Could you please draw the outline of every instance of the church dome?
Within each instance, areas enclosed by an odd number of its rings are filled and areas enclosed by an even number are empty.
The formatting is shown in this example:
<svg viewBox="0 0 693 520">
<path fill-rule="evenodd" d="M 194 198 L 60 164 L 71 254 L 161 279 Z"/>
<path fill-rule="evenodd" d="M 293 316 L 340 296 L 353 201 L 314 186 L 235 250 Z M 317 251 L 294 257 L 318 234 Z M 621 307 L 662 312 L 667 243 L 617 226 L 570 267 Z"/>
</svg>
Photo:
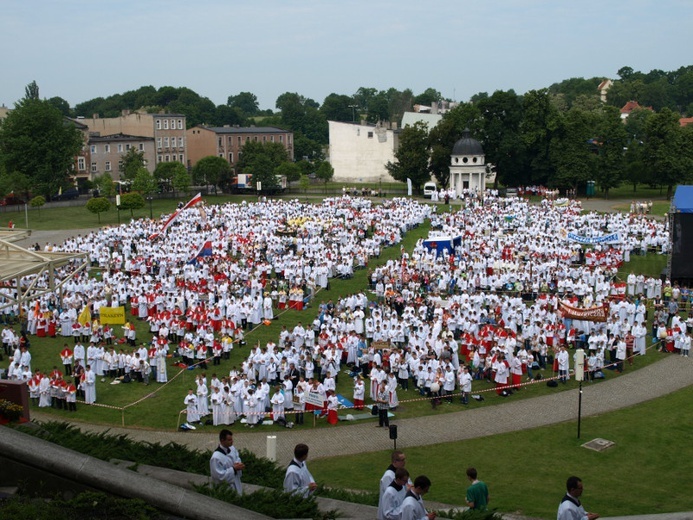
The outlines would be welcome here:
<svg viewBox="0 0 693 520">
<path fill-rule="evenodd" d="M 470 132 L 468 128 L 463 131 L 463 137 L 454 144 L 452 151 L 452 156 L 460 156 L 465 155 L 469 156 L 474 155 L 483 156 L 484 152 L 480 142 L 470 136 Z"/>
</svg>

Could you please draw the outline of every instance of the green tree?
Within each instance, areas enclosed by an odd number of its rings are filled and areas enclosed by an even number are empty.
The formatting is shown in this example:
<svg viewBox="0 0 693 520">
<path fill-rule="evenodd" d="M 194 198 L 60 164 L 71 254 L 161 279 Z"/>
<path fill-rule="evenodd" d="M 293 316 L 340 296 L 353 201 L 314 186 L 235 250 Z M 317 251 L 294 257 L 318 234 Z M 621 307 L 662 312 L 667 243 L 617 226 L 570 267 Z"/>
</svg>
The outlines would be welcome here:
<svg viewBox="0 0 693 520">
<path fill-rule="evenodd" d="M 240 92 L 239 94 L 228 97 L 227 104 L 230 107 L 239 109 L 242 114 L 248 117 L 257 115 L 259 112 L 259 106 L 257 98 L 254 93 L 246 92 Z"/>
<path fill-rule="evenodd" d="M 324 182 L 326 186 L 329 181 L 333 178 L 334 174 L 334 169 L 328 161 L 322 161 L 318 166 L 316 172 L 316 177 L 320 179 Z"/>
<path fill-rule="evenodd" d="M 180 163 L 178 163 L 180 166 L 176 168 L 174 176 L 172 180 L 172 184 L 174 189 L 184 193 L 188 192 L 191 185 L 192 181 L 191 177 L 186 168 Z"/>
<path fill-rule="evenodd" d="M 282 163 L 288 161 L 288 154 L 283 144 L 267 142 L 264 143 L 253 141 L 247 143 L 243 146 L 241 155 L 237 163 L 237 168 L 242 172 L 247 173 L 247 168 L 253 166 L 256 160 L 261 157 L 267 158 L 269 162 L 271 171 Z"/>
<path fill-rule="evenodd" d="M 115 184 L 111 176 L 108 172 L 106 172 L 94 178 L 94 183 L 98 189 L 102 197 L 112 197 L 116 194 Z"/>
<path fill-rule="evenodd" d="M 14 171 L 9 173 L 3 173 L 0 177 L 0 197 L 12 193 L 27 195 L 30 190 L 30 181 L 28 177 L 20 172 Z"/>
<path fill-rule="evenodd" d="M 181 167 L 185 170 L 185 166 L 181 163 L 177 161 L 171 162 L 162 162 L 158 163 L 154 171 L 154 176 L 157 182 L 168 185 L 172 185 L 175 175 L 180 171 Z"/>
<path fill-rule="evenodd" d="M 301 176 L 302 171 L 300 166 L 296 163 L 286 161 L 281 164 L 274 169 L 275 176 L 276 175 L 286 176 L 287 182 L 294 182 L 299 180 Z"/>
<path fill-rule="evenodd" d="M 104 197 L 95 197 L 88 200 L 86 204 L 87 210 L 92 213 L 97 214 L 99 224 L 101 223 L 100 218 L 100 214 L 109 210 L 111 205 L 109 200 Z"/>
<path fill-rule="evenodd" d="M 351 107 L 355 104 L 354 99 L 348 96 L 331 93 L 325 99 L 320 109 L 320 111 L 327 121 L 333 121 L 350 122 L 355 119 L 355 110 Z"/>
<path fill-rule="evenodd" d="M 232 169 L 229 163 L 224 158 L 216 156 L 208 156 L 199 160 L 192 170 L 193 179 L 198 184 L 212 184 L 214 187 L 214 192 L 216 195 L 217 185 L 226 186 L 230 185 L 232 178 Z"/>
<path fill-rule="evenodd" d="M 399 144 L 398 148 L 395 152 L 395 162 L 387 162 L 386 168 L 392 177 L 396 180 L 402 182 L 407 182 L 407 179 L 411 179 L 412 185 L 415 190 L 419 191 L 421 186 L 430 179 L 430 173 L 428 168 L 429 162 L 428 135 L 427 125 L 421 122 L 417 122 L 411 126 L 407 125 L 402 130 L 399 137 Z"/>
<path fill-rule="evenodd" d="M 599 115 L 599 119 L 596 128 L 597 138 L 601 144 L 598 155 L 596 180 L 598 185 L 608 198 L 609 189 L 618 187 L 624 179 L 625 173 L 625 162 L 624 149 L 628 143 L 628 135 L 621 118 L 619 110 L 610 106 L 604 106 Z"/>
<path fill-rule="evenodd" d="M 26 177 L 32 190 L 47 197 L 56 192 L 73 171 L 75 158 L 83 144 L 82 134 L 77 130 L 72 122 L 65 120 L 59 110 L 46 101 L 38 99 L 38 88 L 34 82 L 27 87 L 27 97 L 16 103 L 14 108 L 0 124 L 0 159 L 6 172 L 17 172 Z"/>
<path fill-rule="evenodd" d="M 279 188 L 279 182 L 274 173 L 275 167 L 268 155 L 257 155 L 252 163 L 246 167 L 245 172 L 252 175 L 253 188 L 257 187 L 257 182 L 261 183 L 261 193 L 271 193 L 275 191 Z"/>
<path fill-rule="evenodd" d="M 146 168 L 142 167 L 138 171 L 132 183 L 132 189 L 140 193 L 145 196 L 150 196 L 156 193 L 158 187 L 156 179 L 154 177 Z"/>
<path fill-rule="evenodd" d="M 685 183 L 690 181 L 693 170 L 693 151 L 692 142 L 690 138 L 691 130 L 686 127 L 682 128 L 678 121 L 679 115 L 666 108 L 648 118 L 646 130 L 647 134 L 644 144 L 643 152 L 645 165 L 652 171 L 655 181 L 660 185 L 667 186 L 667 199 L 671 198 L 674 186 L 680 183 Z"/>
<path fill-rule="evenodd" d="M 143 208 L 145 205 L 145 201 L 143 196 L 139 193 L 127 193 L 120 196 L 120 210 L 129 210 L 132 218 L 134 216 L 134 210 Z"/>
<path fill-rule="evenodd" d="M 45 205 L 46 201 L 45 197 L 39 195 L 39 196 L 34 197 L 29 201 L 29 205 L 33 208 L 37 208 L 40 216 L 40 208 Z"/>
<path fill-rule="evenodd" d="M 441 93 L 435 89 L 429 87 L 425 91 L 418 95 L 414 98 L 413 103 L 425 106 L 430 107 L 435 103 L 437 103 L 443 99 Z"/>
<path fill-rule="evenodd" d="M 478 106 L 470 103 L 462 103 L 445 114 L 442 119 L 429 133 L 430 162 L 429 171 L 435 177 L 440 186 L 446 187 L 449 183 L 449 172 L 452 149 L 454 145 L 462 136 L 465 129 L 469 128 L 472 135 L 479 135 L 483 124 Z"/>
<path fill-rule="evenodd" d="M 48 98 L 47 102 L 59 110 L 61 114 L 65 117 L 69 117 L 71 114 L 69 103 L 64 99 L 60 97 L 53 97 L 49 99 Z"/>
<path fill-rule="evenodd" d="M 139 151 L 134 147 L 130 147 L 121 157 L 119 165 L 120 180 L 133 181 L 139 170 L 145 166 L 144 151 Z"/>
<path fill-rule="evenodd" d="M 501 182 L 505 185 L 515 185 L 525 169 L 525 161 L 524 146 L 520 134 L 520 126 L 522 122 L 523 114 L 522 102 L 513 90 L 508 91 L 496 91 L 489 97 L 479 100 L 477 105 L 481 118 L 481 128 L 479 132 L 479 139 L 482 143 L 487 163 L 493 164 L 497 174 L 495 183 Z"/>
<path fill-rule="evenodd" d="M 39 88 L 35 80 L 34 80 L 25 87 L 25 99 L 30 100 L 39 100 L 40 98 L 39 92 Z"/>
<path fill-rule="evenodd" d="M 596 117 L 594 113 L 585 111 L 578 108 L 570 108 L 560 119 L 560 123 L 557 127 L 550 145 L 550 155 L 555 173 L 550 180 L 553 187 L 569 187 L 575 189 L 589 180 L 593 179 L 596 171 L 598 148 L 601 143 L 593 143 Z"/>
<path fill-rule="evenodd" d="M 551 97 L 546 89 L 528 91 L 523 98 L 523 112 L 524 116 L 520 128 L 520 134 L 528 155 L 529 167 L 521 179 L 518 179 L 518 184 L 532 184 L 547 185 L 555 172 L 550 156 L 551 142 L 559 126 L 559 113 L 551 101 Z"/>
</svg>

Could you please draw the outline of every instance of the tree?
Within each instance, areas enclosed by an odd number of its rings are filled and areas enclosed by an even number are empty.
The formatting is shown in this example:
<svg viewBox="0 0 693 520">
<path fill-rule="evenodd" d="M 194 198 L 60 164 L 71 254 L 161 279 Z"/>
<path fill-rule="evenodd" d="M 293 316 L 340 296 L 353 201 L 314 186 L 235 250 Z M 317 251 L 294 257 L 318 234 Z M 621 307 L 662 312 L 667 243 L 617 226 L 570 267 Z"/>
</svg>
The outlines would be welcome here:
<svg viewBox="0 0 693 520">
<path fill-rule="evenodd" d="M 666 108 L 648 118 L 646 128 L 647 136 L 645 140 L 643 153 L 645 165 L 652 171 L 655 181 L 659 184 L 667 187 L 667 198 L 671 199 L 673 188 L 676 184 L 688 182 L 691 178 L 691 173 L 693 169 L 693 150 L 691 137 L 691 129 L 680 127 L 678 115 Z"/>
<path fill-rule="evenodd" d="M 106 172 L 94 178 L 94 183 L 98 189 L 102 197 L 111 197 L 115 195 L 115 184 L 110 174 Z"/>
<path fill-rule="evenodd" d="M 334 174 L 334 170 L 330 163 L 326 161 L 322 161 L 318 166 L 316 173 L 316 177 L 322 180 L 326 184 L 333 178 Z"/>
<path fill-rule="evenodd" d="M 355 112 L 351 105 L 355 105 L 354 99 L 348 96 L 331 93 L 325 99 L 320 109 L 320 111 L 327 121 L 333 121 L 350 122 L 355 120 Z"/>
<path fill-rule="evenodd" d="M 288 182 L 294 182 L 299 180 L 301 176 L 301 167 L 296 163 L 287 161 L 282 163 L 273 170 L 275 175 L 285 176 Z"/>
<path fill-rule="evenodd" d="M 63 116 L 68 117 L 71 115 L 69 103 L 64 99 L 60 97 L 54 97 L 47 100 L 48 103 L 58 109 Z"/>
<path fill-rule="evenodd" d="M 252 175 L 252 182 L 255 187 L 259 181 L 261 184 L 261 193 L 271 193 L 275 191 L 279 188 L 279 182 L 274 173 L 274 166 L 269 156 L 265 155 L 258 155 L 248 167 L 244 170 Z"/>
<path fill-rule="evenodd" d="M 65 120 L 59 110 L 46 101 L 38 99 L 38 88 L 34 82 L 27 87 L 27 97 L 16 103 L 14 108 L 0 124 L 0 157 L 5 171 L 13 174 L 17 172 L 27 178 L 30 189 L 47 197 L 56 192 L 73 171 L 75 158 L 83 144 L 82 134 L 78 131 L 73 123 Z"/>
<path fill-rule="evenodd" d="M 35 80 L 34 80 L 25 87 L 25 100 L 40 100 L 39 92 L 39 88 Z"/>
<path fill-rule="evenodd" d="M 443 118 L 429 133 L 430 162 L 429 171 L 436 178 L 440 186 L 446 187 L 449 183 L 449 172 L 452 149 L 454 145 L 462 136 L 465 129 L 469 128 L 472 135 L 479 135 L 482 127 L 482 122 L 478 106 L 467 103 L 463 103 L 446 113 Z"/>
<path fill-rule="evenodd" d="M 583 184 L 594 177 L 596 171 L 598 148 L 601 143 L 595 143 L 595 114 L 577 108 L 573 108 L 560 118 L 560 123 L 550 144 L 550 156 L 555 173 L 550 180 L 551 186 L 577 189 L 578 185 Z"/>
<path fill-rule="evenodd" d="M 40 215 L 40 208 L 45 205 L 46 201 L 44 197 L 39 195 L 39 196 L 34 197 L 30 200 L 29 205 L 33 208 L 37 208 L 39 212 L 39 217 Z"/>
<path fill-rule="evenodd" d="M 101 223 L 100 218 L 100 213 L 108 211 L 110 208 L 110 202 L 107 198 L 103 197 L 95 197 L 88 200 L 86 206 L 87 210 L 92 213 L 97 214 L 99 224 Z"/>
<path fill-rule="evenodd" d="M 217 186 L 218 185 L 226 186 L 230 185 L 232 178 L 232 169 L 229 163 L 224 158 L 216 156 L 208 156 L 199 160 L 192 170 L 193 179 L 198 184 L 213 184 L 215 195 Z"/>
<path fill-rule="evenodd" d="M 230 107 L 239 109 L 244 116 L 253 116 L 259 114 L 259 106 L 257 98 L 253 93 L 247 92 L 241 92 L 234 96 L 229 96 L 226 104 Z"/>
<path fill-rule="evenodd" d="M 132 189 L 146 196 L 150 196 L 156 193 L 158 186 L 155 178 L 146 168 L 142 167 L 138 171 L 132 183 Z"/>
<path fill-rule="evenodd" d="M 119 164 L 120 180 L 133 181 L 139 170 L 145 166 L 144 153 L 143 151 L 138 151 L 135 147 L 131 147 L 121 156 L 121 160 Z"/>
<path fill-rule="evenodd" d="M 421 122 L 417 122 L 412 126 L 408 125 L 402 129 L 399 139 L 399 146 L 395 154 L 396 162 L 387 162 L 386 168 L 392 177 L 396 180 L 402 182 L 406 182 L 410 178 L 414 188 L 418 191 L 422 185 L 430 179 L 430 173 L 428 168 L 429 162 L 428 136 L 427 125 Z"/>
<path fill-rule="evenodd" d="M 181 169 L 185 170 L 185 166 L 181 163 L 177 161 L 170 162 L 162 162 L 158 163 L 154 171 L 154 176 L 157 182 L 167 185 L 172 185 L 174 177 Z"/>
<path fill-rule="evenodd" d="M 145 203 L 143 196 L 139 193 L 127 193 L 120 196 L 120 209 L 125 210 L 130 210 L 131 217 L 134 217 L 133 211 L 136 209 L 140 209 L 144 207 Z"/>
<path fill-rule="evenodd" d="M 181 165 L 176 168 L 174 176 L 172 180 L 172 184 L 174 189 L 184 193 L 188 192 L 192 181 L 190 176 L 186 168 L 181 163 L 177 163 Z"/>
<path fill-rule="evenodd" d="M 551 101 L 551 97 L 546 89 L 528 91 L 523 98 L 523 118 L 520 128 L 520 133 L 523 144 L 526 148 L 529 160 L 528 169 L 524 174 L 522 178 L 518 179 L 518 184 L 531 184 L 546 185 L 555 172 L 550 155 L 551 142 L 559 125 L 559 113 Z"/>
<path fill-rule="evenodd" d="M 237 168 L 242 172 L 246 173 L 247 168 L 253 165 L 259 157 L 266 157 L 269 161 L 271 171 L 282 163 L 288 160 L 288 155 L 286 149 L 281 143 L 262 142 L 251 141 L 244 145 L 237 164 Z"/>
<path fill-rule="evenodd" d="M 443 99 L 441 93 L 435 89 L 429 87 L 422 93 L 418 95 L 414 98 L 413 103 L 429 107 Z"/>
<path fill-rule="evenodd" d="M 597 138 L 601 144 L 598 156 L 596 181 L 598 185 L 608 198 L 610 188 L 618 187 L 624 179 L 625 167 L 624 149 L 628 143 L 628 135 L 620 117 L 619 109 L 605 105 L 599 115 L 599 120 L 596 128 Z"/>
</svg>

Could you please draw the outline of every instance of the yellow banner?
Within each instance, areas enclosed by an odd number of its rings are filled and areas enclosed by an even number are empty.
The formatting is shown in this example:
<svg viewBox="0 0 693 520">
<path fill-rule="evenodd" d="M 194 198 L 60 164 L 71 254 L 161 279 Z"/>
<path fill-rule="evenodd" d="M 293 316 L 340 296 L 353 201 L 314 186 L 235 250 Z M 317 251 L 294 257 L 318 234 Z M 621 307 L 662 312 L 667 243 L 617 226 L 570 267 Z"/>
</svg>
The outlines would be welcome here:
<svg viewBox="0 0 693 520">
<path fill-rule="evenodd" d="M 115 307 L 107 307 L 103 306 L 99 308 L 100 320 L 102 324 L 125 324 L 125 309 L 123 306 Z"/>
</svg>

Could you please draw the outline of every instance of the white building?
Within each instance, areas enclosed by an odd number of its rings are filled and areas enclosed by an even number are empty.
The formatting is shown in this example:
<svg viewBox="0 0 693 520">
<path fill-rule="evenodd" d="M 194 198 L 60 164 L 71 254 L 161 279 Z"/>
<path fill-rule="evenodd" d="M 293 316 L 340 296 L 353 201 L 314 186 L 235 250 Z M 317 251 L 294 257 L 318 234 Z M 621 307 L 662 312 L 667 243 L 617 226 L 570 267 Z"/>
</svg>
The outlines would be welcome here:
<svg viewBox="0 0 693 520">
<path fill-rule="evenodd" d="M 487 173 L 484 151 L 479 141 L 470 137 L 469 129 L 465 129 L 463 137 L 454 144 L 451 156 L 450 173 L 450 186 L 459 197 L 465 189 L 469 190 L 484 191 L 487 184 L 492 184 L 495 180 L 495 173 Z"/>
<path fill-rule="evenodd" d="M 394 123 L 394 129 L 386 124 L 363 124 L 328 121 L 329 129 L 329 160 L 334 170 L 334 180 L 342 182 L 394 182 L 385 166 L 389 162 L 395 162 L 395 152 L 398 147 L 398 137 L 399 131 Z"/>
</svg>

